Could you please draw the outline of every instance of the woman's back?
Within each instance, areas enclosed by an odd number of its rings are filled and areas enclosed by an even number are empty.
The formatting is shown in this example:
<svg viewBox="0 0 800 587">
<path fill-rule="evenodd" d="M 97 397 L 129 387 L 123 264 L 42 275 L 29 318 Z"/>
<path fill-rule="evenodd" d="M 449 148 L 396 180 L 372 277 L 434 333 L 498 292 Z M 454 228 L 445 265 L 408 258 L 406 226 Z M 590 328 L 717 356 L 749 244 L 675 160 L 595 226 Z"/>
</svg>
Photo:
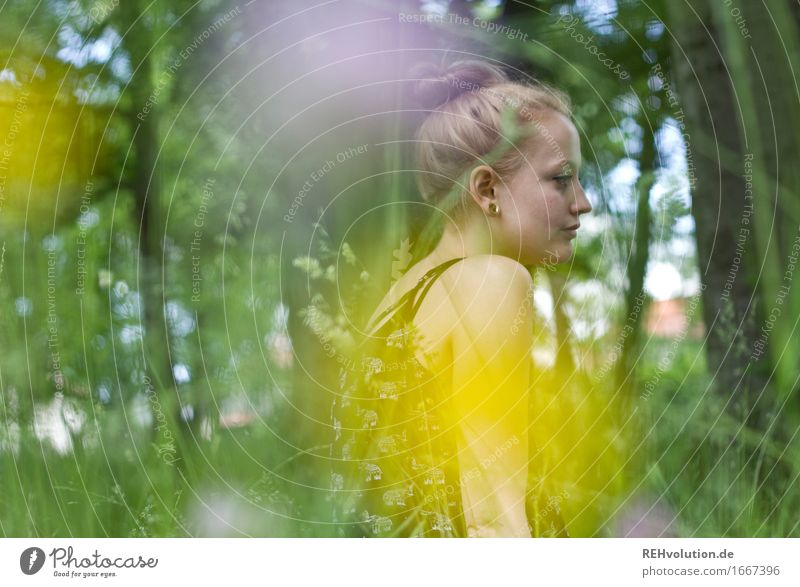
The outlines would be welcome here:
<svg viewBox="0 0 800 587">
<path fill-rule="evenodd" d="M 445 274 L 460 258 L 452 259 L 427 271 L 411 289 L 371 321 L 377 326 L 365 360 L 385 370 L 371 384 L 379 389 L 403 390 L 399 397 L 379 391 L 371 409 L 369 399 L 344 405 L 352 411 L 348 420 L 354 428 L 367 424 L 371 432 L 354 432 L 345 449 L 346 458 L 363 459 L 362 472 L 350 474 L 357 484 L 381 486 L 381 491 L 366 491 L 357 497 L 364 503 L 372 503 L 367 516 L 387 527 L 404 518 L 413 535 L 482 535 L 531 536 L 525 510 L 528 456 L 527 401 L 531 332 L 530 301 L 533 281 L 525 268 L 508 258 L 492 255 L 471 256 Z M 402 496 L 404 510 L 395 507 L 404 479 L 413 478 L 416 471 L 423 484 L 408 484 Z M 403 445 L 400 464 L 379 447 Z M 384 484 L 377 484 L 368 472 L 395 486 L 387 496 Z M 420 508 L 432 522 L 420 521 L 413 507 Z M 407 520 L 416 516 L 416 525 Z"/>
<path fill-rule="evenodd" d="M 342 369 L 340 380 L 343 394 L 334 406 L 333 421 L 336 437 L 332 452 L 334 463 L 332 486 L 336 522 L 352 523 L 355 535 L 378 536 L 466 536 L 460 495 L 457 450 L 446 390 L 437 376 L 419 359 L 414 317 L 434 281 L 444 270 L 461 259 L 452 259 L 427 271 L 418 283 L 376 320 L 377 327 L 363 346 L 358 365 L 351 370 Z"/>
</svg>

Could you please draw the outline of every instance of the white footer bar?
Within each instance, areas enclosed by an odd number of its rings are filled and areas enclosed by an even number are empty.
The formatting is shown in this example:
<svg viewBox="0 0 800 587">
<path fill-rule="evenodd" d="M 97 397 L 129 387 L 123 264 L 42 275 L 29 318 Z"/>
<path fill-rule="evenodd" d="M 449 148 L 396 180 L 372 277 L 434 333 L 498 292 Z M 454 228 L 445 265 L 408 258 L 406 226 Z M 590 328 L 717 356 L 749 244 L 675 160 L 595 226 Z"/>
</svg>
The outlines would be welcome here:
<svg viewBox="0 0 800 587">
<path fill-rule="evenodd" d="M 201 581 L 203 585 L 284 585 L 401 587 L 443 585 L 473 586 L 532 585 L 572 584 L 583 580 L 592 585 L 800 585 L 800 539 L 707 539 L 379 539 L 149 539 L 0 539 L 0 585 L 56 585 L 101 584 L 113 587 L 177 584 L 172 581 Z"/>
</svg>

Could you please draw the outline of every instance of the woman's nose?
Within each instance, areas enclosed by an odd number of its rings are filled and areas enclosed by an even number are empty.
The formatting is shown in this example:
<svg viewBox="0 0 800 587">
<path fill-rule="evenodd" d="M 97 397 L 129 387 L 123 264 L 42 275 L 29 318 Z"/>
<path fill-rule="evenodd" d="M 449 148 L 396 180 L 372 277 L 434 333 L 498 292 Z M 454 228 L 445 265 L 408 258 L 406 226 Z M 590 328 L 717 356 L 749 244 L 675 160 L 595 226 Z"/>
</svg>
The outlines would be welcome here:
<svg viewBox="0 0 800 587">
<path fill-rule="evenodd" d="M 592 211 L 592 206 L 582 186 L 578 186 L 575 191 L 575 199 L 570 206 L 570 212 L 575 215 L 585 214 Z"/>
</svg>

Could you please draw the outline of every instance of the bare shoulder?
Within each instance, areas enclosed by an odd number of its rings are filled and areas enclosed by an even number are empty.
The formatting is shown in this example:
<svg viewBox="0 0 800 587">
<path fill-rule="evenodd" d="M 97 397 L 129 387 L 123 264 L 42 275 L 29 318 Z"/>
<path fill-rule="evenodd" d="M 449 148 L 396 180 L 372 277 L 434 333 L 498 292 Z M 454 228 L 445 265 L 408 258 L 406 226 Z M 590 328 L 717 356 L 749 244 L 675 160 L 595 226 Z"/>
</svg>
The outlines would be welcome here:
<svg viewBox="0 0 800 587">
<path fill-rule="evenodd" d="M 474 332 L 477 328 L 485 333 L 494 330 L 500 332 L 508 330 L 509 325 L 519 321 L 524 314 L 526 321 L 531 313 L 525 309 L 530 306 L 533 298 L 533 279 L 528 269 L 513 259 L 499 255 L 484 254 L 469 257 L 456 264 L 450 269 L 453 273 L 450 277 L 452 289 L 448 292 L 454 314 L 454 323 L 462 333 L 466 330 Z"/>
<path fill-rule="evenodd" d="M 465 258 L 460 264 L 462 268 L 463 282 L 460 289 L 482 295 L 488 295 L 503 294 L 512 296 L 525 295 L 532 293 L 533 280 L 529 270 L 515 260 L 501 255 L 483 254 Z"/>
</svg>

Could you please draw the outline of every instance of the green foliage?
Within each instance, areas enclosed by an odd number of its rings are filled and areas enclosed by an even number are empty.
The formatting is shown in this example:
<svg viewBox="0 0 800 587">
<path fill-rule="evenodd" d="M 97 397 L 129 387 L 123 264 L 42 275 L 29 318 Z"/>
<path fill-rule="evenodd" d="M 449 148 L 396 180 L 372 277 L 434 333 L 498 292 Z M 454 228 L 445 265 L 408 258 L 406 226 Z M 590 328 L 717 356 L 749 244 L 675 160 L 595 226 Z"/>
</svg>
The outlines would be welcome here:
<svg viewBox="0 0 800 587">
<path fill-rule="evenodd" d="M 318 258 L 307 256 L 301 256 L 294 259 L 292 265 L 307 275 L 312 293 L 309 306 L 299 309 L 299 314 L 304 320 L 304 324 L 316 333 L 324 333 L 339 355 L 348 356 L 353 350 L 363 325 L 365 307 L 369 307 L 369 293 L 365 286 L 370 280 L 370 274 L 359 260 L 348 243 L 344 241 L 338 250 L 333 247 L 328 230 L 318 222 L 315 226 L 319 233 L 318 248 Z"/>
<path fill-rule="evenodd" d="M 390 266 L 395 282 L 439 237 L 441 214 L 433 214 L 418 237 L 392 216 L 392 226 L 367 226 L 373 236 L 400 241 L 390 260 L 383 259 L 382 245 L 339 236 L 366 207 L 417 200 L 406 177 L 379 188 L 358 180 L 383 161 L 391 171 L 413 168 L 402 161 L 401 125 L 372 120 L 326 136 L 318 131 L 361 116 L 374 104 L 352 88 L 374 85 L 393 97 L 398 87 L 374 83 L 375 70 L 338 58 L 336 37 L 296 40 L 303 28 L 263 31 L 296 3 L 277 2 L 214 25 L 238 6 L 231 2 L 6 2 L 0 10 L 0 141 L 8 137 L 22 87 L 31 92 L 11 159 L 4 163 L 0 210 L 0 531 L 4 536 L 317 536 L 326 534 L 324 503 L 309 481 L 327 448 L 296 440 L 315 423 L 301 402 L 320 405 L 326 365 L 301 362 L 305 342 L 292 319 L 347 357 L 385 286 L 376 265 Z M 501 60 L 564 89 L 571 96 L 584 153 L 584 184 L 592 191 L 599 228 L 582 240 L 566 271 L 572 281 L 599 280 L 609 307 L 607 334 L 582 343 L 584 362 L 603 365 L 627 318 L 622 309 L 636 209 L 632 185 L 609 185 L 609 174 L 623 160 L 659 179 L 663 195 L 653 204 L 653 243 L 663 256 L 688 215 L 685 168 L 671 175 L 641 166 L 645 125 L 657 135 L 677 113 L 653 67 L 671 68 L 671 38 L 656 18 L 666 3 L 618 2 L 614 19 L 591 14 L 591 2 L 545 2 L 533 9 L 507 3 L 462 3 L 480 18 L 522 33 L 511 37 L 469 24 L 420 28 L 420 47 L 396 46 L 391 34 L 381 36 L 381 59 L 399 47 L 404 59 L 422 59 L 435 44 Z M 625 481 L 603 478 L 599 466 L 586 472 L 594 504 L 577 525 L 585 535 L 619 535 L 618 519 L 600 519 L 618 504 L 612 493 L 630 485 L 635 497 L 668 505 L 674 533 L 684 536 L 796 536 L 800 459 L 790 420 L 771 383 L 759 398 L 769 418 L 757 426 L 731 407 L 737 390 L 713 390 L 704 341 L 649 338 L 637 360 L 632 389 L 649 393 L 622 401 L 639 435 Z M 293 224 L 281 222 L 312 167 L 345 145 L 364 143 L 375 156 L 321 179 L 307 197 L 323 199 L 336 240 L 303 204 Z M 567 378 L 559 421 L 586 432 L 598 423 L 585 416 L 585 380 L 549 371 L 538 381 L 556 396 Z M 744 333 L 760 326 L 753 313 L 740 325 L 731 305 L 722 304 L 714 334 L 741 357 L 753 346 Z M 591 404 L 602 406 L 618 401 L 611 368 L 593 382 Z M 508 112 L 503 113 L 505 143 L 489 159 L 525 136 Z M 620 439 L 604 432 L 596 446 L 619 452 Z M 455 189 L 440 206 L 449 213 L 462 199 Z M 153 318 L 163 326 L 164 339 L 152 341 Z M 148 127 L 155 133 L 147 149 L 137 142 Z M 317 249 L 300 255 L 313 228 Z M 756 366 L 740 364 L 733 374 L 750 377 Z M 699 273 L 691 252 L 684 277 Z M 347 104 L 329 107 L 339 88 Z M 147 125 L 138 117 L 152 95 Z M 573 321 L 589 310 L 572 303 Z M 387 140 L 394 148 L 382 155 L 377 145 Z M 777 220 L 792 206 L 781 200 Z M 796 234 L 782 226 L 784 241 Z M 151 373 L 159 360 L 167 369 Z"/>
</svg>

